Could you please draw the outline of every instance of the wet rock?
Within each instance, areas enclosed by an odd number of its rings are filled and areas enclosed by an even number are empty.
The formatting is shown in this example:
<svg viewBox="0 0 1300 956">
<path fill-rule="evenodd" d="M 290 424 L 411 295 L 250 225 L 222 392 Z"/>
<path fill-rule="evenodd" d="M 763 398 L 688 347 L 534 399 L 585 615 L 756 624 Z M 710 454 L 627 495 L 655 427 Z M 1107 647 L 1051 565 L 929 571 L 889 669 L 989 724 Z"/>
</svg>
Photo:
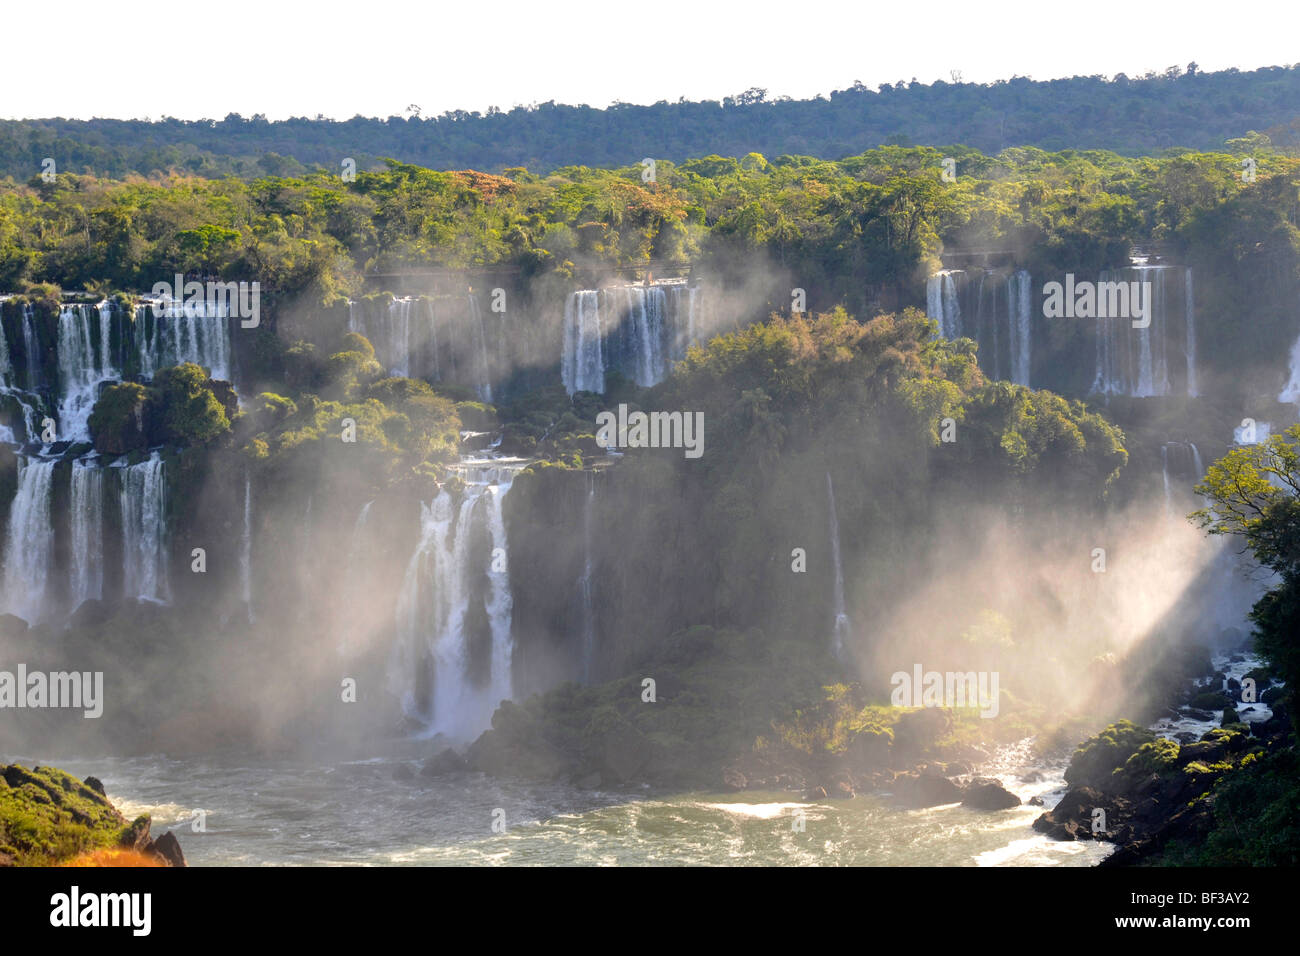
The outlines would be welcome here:
<svg viewBox="0 0 1300 956">
<path fill-rule="evenodd" d="M 962 805 L 974 809 L 986 811 L 996 811 L 1021 805 L 1021 799 L 1008 791 L 998 781 L 982 778 L 978 778 L 967 786 L 962 798 Z"/>
<path fill-rule="evenodd" d="M 1026 801 L 1027 805 L 1039 807 L 1046 806 L 1042 798 L 1042 797 L 1036 795 L 1031 797 Z"/>
<path fill-rule="evenodd" d="M 451 748 L 446 748 L 437 754 L 427 759 L 421 769 L 421 776 L 430 777 L 440 776 L 445 774 L 463 771 L 467 769 L 466 759 Z"/>
<path fill-rule="evenodd" d="M 902 773 L 894 779 L 892 786 L 895 799 L 903 805 L 912 808 L 921 808 L 961 802 L 963 798 L 963 790 L 959 785 L 943 776 L 930 771 L 919 773 Z"/>
<path fill-rule="evenodd" d="M 173 833 L 169 831 L 151 843 L 146 851 L 174 867 L 186 867 L 187 864 L 179 842 Z"/>
</svg>

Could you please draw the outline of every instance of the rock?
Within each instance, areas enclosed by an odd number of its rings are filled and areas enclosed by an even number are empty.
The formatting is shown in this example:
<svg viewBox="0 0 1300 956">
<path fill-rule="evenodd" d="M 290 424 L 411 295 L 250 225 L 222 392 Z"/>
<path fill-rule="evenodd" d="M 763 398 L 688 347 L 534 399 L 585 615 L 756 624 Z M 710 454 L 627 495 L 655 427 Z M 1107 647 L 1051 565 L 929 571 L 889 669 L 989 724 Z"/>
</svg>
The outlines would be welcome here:
<svg viewBox="0 0 1300 956">
<path fill-rule="evenodd" d="M 805 791 L 802 798 L 805 802 L 808 802 L 827 799 L 827 792 L 824 787 L 816 786 Z"/>
<path fill-rule="evenodd" d="M 186 867 L 187 865 L 179 842 L 173 833 L 169 831 L 152 842 L 146 851 L 163 860 L 169 865 L 175 867 Z"/>
<path fill-rule="evenodd" d="M 1042 797 L 1036 795 L 1031 797 L 1026 801 L 1027 805 L 1039 807 L 1046 806 L 1042 798 Z"/>
<path fill-rule="evenodd" d="M 93 776 L 88 776 L 82 781 L 85 785 L 102 796 L 106 796 L 105 788 L 101 781 L 97 778 Z"/>
<path fill-rule="evenodd" d="M 962 805 L 974 809 L 988 811 L 996 811 L 1021 805 L 1021 800 L 996 781 L 988 780 L 981 780 L 967 786 L 962 798 Z"/>
<path fill-rule="evenodd" d="M 1034 830 L 1056 840 L 1070 841 L 1084 839 L 1104 838 L 1107 832 L 1115 828 L 1127 817 L 1131 805 L 1121 798 L 1108 796 L 1089 786 L 1077 786 L 1067 791 L 1055 808 L 1039 816 L 1032 825 Z M 1106 831 L 1096 834 L 1092 831 L 1093 811 L 1099 808 L 1106 812 Z"/>
<path fill-rule="evenodd" d="M 1024 783 L 1033 783 L 1040 782 L 1043 778 L 1043 774 L 1039 771 L 1035 770 L 1025 774 L 1019 778 L 1019 782 Z"/>
<path fill-rule="evenodd" d="M 600 788 L 603 781 L 600 773 L 593 771 L 575 781 L 575 785 L 581 789 L 592 790 Z"/>
<path fill-rule="evenodd" d="M 421 776 L 434 777 L 449 773 L 464 771 L 467 767 L 467 763 L 464 757 L 451 748 L 446 748 L 437 754 L 427 759 L 421 769 Z"/>
<path fill-rule="evenodd" d="M 962 788 L 952 781 L 936 773 L 927 771 L 922 773 L 907 773 L 898 775 L 893 782 L 893 792 L 896 799 L 904 805 L 913 808 L 920 808 L 961 802 L 963 797 Z"/>
<path fill-rule="evenodd" d="M 399 781 L 408 781 L 413 780 L 415 776 L 414 772 L 409 765 L 402 763 L 395 768 L 392 775 L 393 779 Z"/>
<path fill-rule="evenodd" d="M 150 843 L 151 816 L 141 815 L 132 822 L 127 829 L 123 831 L 119 839 L 119 845 L 124 848 L 143 852 Z"/>
<path fill-rule="evenodd" d="M 737 768 L 733 766 L 729 766 L 724 768 L 722 773 L 724 789 L 733 792 L 747 789 L 748 781 L 745 775 Z"/>
<path fill-rule="evenodd" d="M 940 738 L 950 734 L 954 725 L 954 719 L 951 712 L 945 709 L 930 707 L 906 712 L 900 716 L 894 727 L 894 739 L 893 748 L 896 752 L 904 755 L 922 752 Z"/>
</svg>

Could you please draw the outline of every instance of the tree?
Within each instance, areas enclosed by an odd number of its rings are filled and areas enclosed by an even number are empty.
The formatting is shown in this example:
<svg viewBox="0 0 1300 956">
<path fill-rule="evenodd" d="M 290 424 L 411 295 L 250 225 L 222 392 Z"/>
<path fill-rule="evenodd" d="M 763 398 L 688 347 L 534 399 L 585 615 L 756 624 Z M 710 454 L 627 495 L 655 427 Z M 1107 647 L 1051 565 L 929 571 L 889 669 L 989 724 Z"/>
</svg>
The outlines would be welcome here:
<svg viewBox="0 0 1300 956">
<path fill-rule="evenodd" d="M 1300 716 L 1294 706 L 1294 686 L 1300 674 L 1300 424 L 1259 444 L 1235 448 L 1209 468 L 1197 492 L 1208 499 L 1206 506 L 1192 515 L 1210 534 L 1237 536 L 1250 549 L 1261 566 L 1274 572 L 1280 580 L 1251 609 L 1257 650 L 1270 661 L 1286 686 L 1293 724 L 1300 731 Z"/>
</svg>

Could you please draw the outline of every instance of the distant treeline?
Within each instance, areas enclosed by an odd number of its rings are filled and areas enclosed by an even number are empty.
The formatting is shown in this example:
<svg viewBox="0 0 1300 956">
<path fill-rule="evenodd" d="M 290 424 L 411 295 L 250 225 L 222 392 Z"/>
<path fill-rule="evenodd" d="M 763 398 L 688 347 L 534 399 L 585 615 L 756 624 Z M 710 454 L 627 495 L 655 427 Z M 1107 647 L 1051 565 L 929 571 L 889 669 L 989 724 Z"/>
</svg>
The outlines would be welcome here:
<svg viewBox="0 0 1300 956">
<path fill-rule="evenodd" d="M 1194 63 L 1138 78 L 1092 76 L 1046 81 L 1015 78 L 990 84 L 901 82 L 871 90 L 861 84 L 810 100 L 774 99 L 757 87 L 721 101 L 658 103 L 646 106 L 617 103 L 607 109 L 544 103 L 474 114 L 457 110 L 434 117 L 269 120 L 232 114 L 221 120 L 0 120 L 0 174 L 24 181 L 41 172 L 44 159 L 53 158 L 58 170 L 112 177 L 172 170 L 200 175 L 297 175 L 314 166 L 337 170 L 348 157 L 364 170 L 383 157 L 440 169 L 471 168 L 495 172 L 520 165 L 540 173 L 567 166 L 624 166 L 648 157 L 678 160 L 704 155 L 797 155 L 837 159 L 882 145 L 934 145 L 960 143 L 993 154 L 1013 144 L 1047 149 L 1104 149 L 1127 155 L 1155 155 L 1174 148 L 1211 150 L 1258 130 L 1284 151 L 1300 146 L 1300 65 L 1202 73 Z"/>
</svg>

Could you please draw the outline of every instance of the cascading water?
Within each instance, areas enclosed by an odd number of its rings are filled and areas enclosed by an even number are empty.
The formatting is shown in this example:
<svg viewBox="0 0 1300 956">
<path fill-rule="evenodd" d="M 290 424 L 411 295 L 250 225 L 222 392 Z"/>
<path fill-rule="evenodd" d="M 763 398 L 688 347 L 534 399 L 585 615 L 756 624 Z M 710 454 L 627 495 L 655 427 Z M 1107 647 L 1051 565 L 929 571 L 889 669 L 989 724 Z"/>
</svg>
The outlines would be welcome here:
<svg viewBox="0 0 1300 956">
<path fill-rule="evenodd" d="M 958 270 L 942 270 L 929 277 L 927 284 L 927 312 L 930 318 L 936 319 L 939 323 L 941 337 L 950 340 L 962 336 L 962 315 L 958 292 L 957 277 L 965 278 L 965 272 Z"/>
<path fill-rule="evenodd" d="M 36 437 L 36 412 L 29 395 L 16 386 L 13 380 L 13 366 L 3 325 L 0 323 L 0 395 L 9 396 L 15 399 L 22 413 L 24 431 L 23 440 L 30 441 Z M 0 426 L 0 441 L 17 444 L 19 440 L 12 425 Z M 24 328 L 26 325 L 30 304 L 24 304 Z"/>
<path fill-rule="evenodd" d="M 228 310 L 223 303 L 202 301 L 166 303 L 147 299 L 136 307 L 134 327 L 135 342 L 141 373 L 145 378 L 152 378 L 160 369 L 188 362 L 207 368 L 213 380 L 231 380 Z"/>
<path fill-rule="evenodd" d="M 74 611 L 83 601 L 103 598 L 103 483 L 104 469 L 84 461 L 74 461 L 71 478 L 71 539 L 73 563 L 70 591 L 70 606 Z"/>
<path fill-rule="evenodd" d="M 1031 354 L 1032 350 L 1031 315 L 1032 279 L 1027 271 L 1021 269 L 1007 279 L 1009 344 L 1011 352 L 1011 381 L 1016 384 L 1028 386 L 1030 382 Z"/>
<path fill-rule="evenodd" d="M 586 290 L 572 293 L 566 303 L 564 335 L 564 350 L 562 358 L 562 380 L 568 394 L 583 391 L 603 393 L 605 389 L 605 368 L 602 353 L 602 333 L 599 308 L 599 295 L 596 291 Z"/>
<path fill-rule="evenodd" d="M 122 379 L 121 371 L 113 364 L 111 352 L 112 305 L 105 301 L 94 307 L 83 305 L 63 305 L 58 322 L 57 350 L 60 396 L 58 407 L 59 438 L 63 440 L 82 441 L 90 438 L 88 421 L 98 394 L 100 382 Z"/>
<path fill-rule="evenodd" d="M 832 478 L 827 471 L 831 555 L 833 564 L 834 578 L 832 601 L 832 612 L 834 619 L 832 642 L 832 650 L 837 658 L 842 658 L 846 641 L 851 637 L 852 627 L 846 610 L 844 577 L 841 556 L 837 510 L 835 501 Z"/>
<path fill-rule="evenodd" d="M 678 281 L 576 291 L 566 301 L 561 376 L 568 394 L 584 391 L 604 392 L 606 375 L 615 371 L 643 386 L 658 384 L 698 339 L 698 290 Z"/>
<path fill-rule="evenodd" d="M 1133 328 L 1136 309 L 1130 304 L 1131 315 L 1096 318 L 1096 371 L 1091 391 L 1095 394 L 1140 397 L 1167 396 L 1173 391 L 1168 360 L 1168 347 L 1171 337 L 1182 338 L 1186 360 L 1186 395 L 1198 395 L 1193 277 L 1189 268 L 1139 262 L 1127 268 L 1101 272 L 1101 282 L 1149 283 L 1150 323 L 1144 328 Z M 1179 337 L 1174 313 L 1179 294 L 1182 298 L 1182 329 Z M 1181 292 L 1174 283 L 1172 295 L 1169 275 L 1182 268 L 1183 278 Z"/>
<path fill-rule="evenodd" d="M 1184 310 L 1187 393 L 1188 397 L 1197 397 L 1199 393 L 1197 374 L 1197 346 L 1195 320 L 1193 271 L 1187 267 L 1184 271 Z"/>
<path fill-rule="evenodd" d="M 126 596 L 159 603 L 167 603 L 170 599 L 168 572 L 169 564 L 166 546 L 166 505 L 165 466 L 158 452 L 153 452 L 147 461 L 120 469 L 120 490 L 119 497 L 123 538 L 124 590 Z"/>
<path fill-rule="evenodd" d="M 22 321 L 22 327 L 26 372 L 26 380 L 24 384 L 27 390 L 33 391 L 40 387 L 42 380 L 38 358 L 38 339 L 35 329 L 35 317 L 34 308 L 31 303 L 26 303 L 23 310 Z"/>
<path fill-rule="evenodd" d="M 461 466 L 466 483 L 458 509 L 448 491 L 442 488 L 430 503 L 421 503 L 421 535 L 400 588 L 396 613 L 398 636 L 390 671 L 390 682 L 406 714 L 421 724 L 428 734 L 442 733 L 455 740 L 467 740 L 488 726 L 499 701 L 511 697 L 513 642 L 511 626 L 513 601 L 509 583 L 508 548 L 501 503 L 520 464 L 489 459 L 466 459 Z M 476 682 L 471 675 L 472 637 L 468 625 L 472 610 L 480 610 L 487 620 L 490 644 L 485 679 Z M 472 540 L 477 530 L 485 530 L 490 549 L 487 567 L 471 564 Z"/>
<path fill-rule="evenodd" d="M 968 334 L 979 342 L 979 362 L 986 375 L 994 379 L 1005 379 L 1017 384 L 1029 385 L 1032 350 L 1032 330 L 1033 294 L 1031 275 L 1025 270 L 1008 273 L 1001 271 L 980 271 L 977 280 L 961 270 L 943 270 L 930 276 L 927 282 L 927 315 L 939 323 L 941 338 L 951 340 Z"/>
<path fill-rule="evenodd" d="M 55 461 L 32 460 L 19 456 L 17 460 L 18 474 L 17 490 L 11 506 L 6 538 L 4 580 L 4 606 L 7 612 L 18 616 L 31 623 L 40 620 L 43 615 L 53 549 L 54 535 L 51 506 Z"/>
<path fill-rule="evenodd" d="M 487 337 L 482 312 L 476 296 L 469 294 L 468 303 L 470 319 L 478 354 L 477 369 L 478 384 L 475 386 L 479 397 L 484 402 L 492 402 L 491 373 L 491 364 L 488 355 Z"/>
</svg>

